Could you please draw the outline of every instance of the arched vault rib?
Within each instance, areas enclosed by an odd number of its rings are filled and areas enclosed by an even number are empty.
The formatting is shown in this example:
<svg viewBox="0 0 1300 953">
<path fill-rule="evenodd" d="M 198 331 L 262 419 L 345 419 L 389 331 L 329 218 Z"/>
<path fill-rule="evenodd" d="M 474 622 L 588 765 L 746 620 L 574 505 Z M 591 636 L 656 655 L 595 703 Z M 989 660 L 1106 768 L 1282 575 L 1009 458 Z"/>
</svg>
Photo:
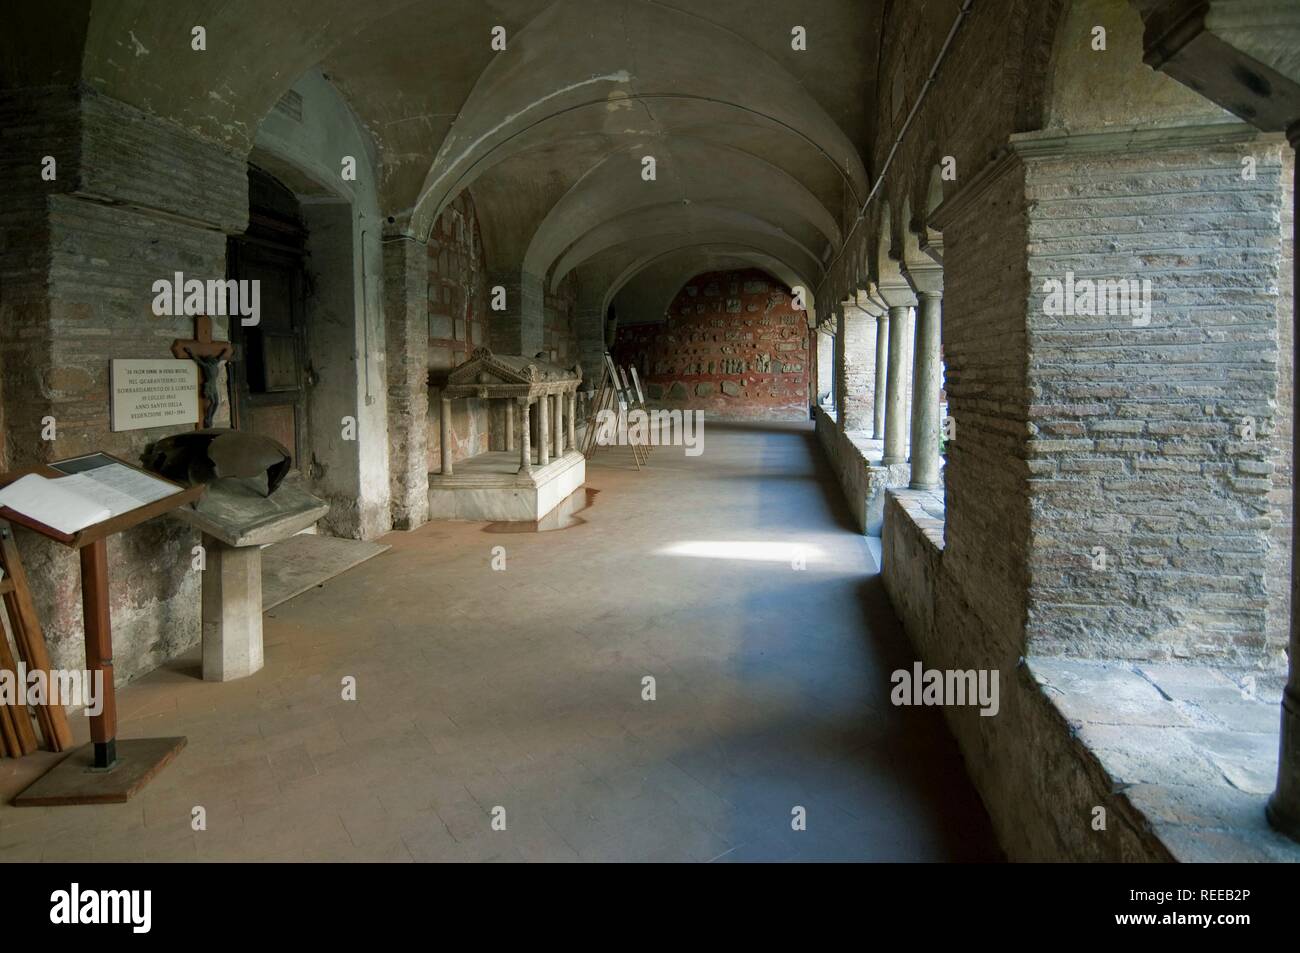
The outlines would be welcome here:
<svg viewBox="0 0 1300 953">
<path fill-rule="evenodd" d="M 556 121 L 580 116 L 582 127 L 609 132 L 618 128 L 623 110 L 643 110 L 653 126 L 665 103 L 690 103 L 723 122 L 739 121 L 800 140 L 820 154 L 822 164 L 835 171 L 847 196 L 865 195 L 866 176 L 857 149 L 811 95 L 775 59 L 735 33 L 681 11 L 640 0 L 575 0 L 557 4 L 536 18 L 512 41 L 512 56 L 496 59 L 483 73 L 444 142 L 411 209 L 406 230 L 419 236 L 447 200 L 474 182 L 491 165 L 528 147 L 529 132 Z M 574 35 L 585 36 L 582 44 L 569 42 Z"/>
<path fill-rule="evenodd" d="M 644 228 L 638 228 L 636 221 L 622 223 L 629 231 L 629 236 L 617 241 L 607 236 L 594 233 L 586 239 L 596 251 L 591 255 L 578 248 L 573 253 L 573 265 L 599 258 L 621 256 L 629 262 L 651 258 L 663 252 L 687 245 L 730 244 L 757 250 L 783 261 L 800 274 L 819 280 L 822 274 L 820 262 L 804 248 L 777 229 L 770 226 L 760 227 L 752 220 L 744 216 L 731 221 L 701 219 L 696 227 L 686 228 L 673 215 L 658 222 L 647 222 Z M 563 260 L 555 272 L 562 278 L 568 270 Z"/>
<path fill-rule="evenodd" d="M 574 267 L 614 246 L 623 245 L 651 244 L 665 237 L 674 240 L 681 238 L 693 239 L 706 233 L 725 233 L 747 243 L 762 243 L 774 254 L 783 255 L 806 272 L 821 275 L 820 257 L 796 235 L 792 235 L 780 225 L 743 210 L 705 204 L 664 203 L 630 212 L 591 230 L 566 250 L 553 269 L 552 288 L 556 287 Z"/>
<path fill-rule="evenodd" d="M 622 283 L 611 295 L 620 324 L 661 322 L 668 317 L 666 311 L 687 281 L 699 274 L 745 268 L 759 268 L 791 288 L 807 285 L 805 279 L 780 260 L 759 251 L 721 245 L 705 245 L 680 248 L 664 254 L 647 263 Z M 809 316 L 816 311 L 809 302 Z"/>
<path fill-rule="evenodd" d="M 595 276 L 607 276 L 601 299 L 601 313 L 605 312 L 623 288 L 637 276 L 657 263 L 673 256 L 687 256 L 697 253 L 725 253 L 753 261 L 794 287 L 798 284 L 809 290 L 814 286 L 810 275 L 793 266 L 779 254 L 775 254 L 769 249 L 741 241 L 711 240 L 691 241 L 664 242 L 660 247 L 638 251 L 634 249 L 614 250 L 580 269 L 580 283 L 585 288 L 592 284 Z M 810 290 L 805 295 L 810 316 L 816 313 Z"/>
<path fill-rule="evenodd" d="M 826 246 L 837 247 L 841 234 L 834 217 L 802 183 L 765 160 L 729 146 L 693 137 L 673 138 L 660 154 L 657 182 L 627 185 L 639 168 L 639 150 L 634 147 L 611 153 L 584 175 L 557 201 L 533 236 L 523 260 L 526 272 L 546 276 L 562 255 L 589 234 L 628 215 L 655 208 L 700 205 L 746 212 L 770 224 L 783 225 L 812 251 L 820 255 Z M 563 274 L 557 268 L 552 288 Z"/>
</svg>

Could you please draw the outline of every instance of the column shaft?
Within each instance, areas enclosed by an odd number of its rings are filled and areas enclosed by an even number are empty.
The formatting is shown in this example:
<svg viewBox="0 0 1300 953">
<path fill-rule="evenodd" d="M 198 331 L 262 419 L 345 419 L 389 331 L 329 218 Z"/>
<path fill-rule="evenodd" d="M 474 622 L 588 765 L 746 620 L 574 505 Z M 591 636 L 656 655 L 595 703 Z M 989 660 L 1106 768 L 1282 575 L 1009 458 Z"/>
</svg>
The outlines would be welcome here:
<svg viewBox="0 0 1300 953">
<path fill-rule="evenodd" d="M 542 394 L 537 400 L 538 424 L 538 446 L 539 466 L 547 466 L 550 461 L 550 451 L 549 440 L 550 436 L 549 419 L 549 395 Z"/>
<path fill-rule="evenodd" d="M 576 437 L 577 393 L 576 389 L 568 394 L 569 406 L 569 412 L 567 418 L 567 449 L 572 449 L 576 448 Z"/>
<path fill-rule="evenodd" d="M 935 489 L 940 485 L 939 422 L 939 401 L 941 385 L 940 357 L 942 298 L 938 294 L 922 293 L 919 301 L 915 331 L 911 436 L 911 487 L 915 489 Z"/>
<path fill-rule="evenodd" d="M 511 451 L 515 449 L 515 440 L 514 429 L 516 409 L 513 403 L 508 402 L 505 409 L 505 451 Z"/>
<path fill-rule="evenodd" d="M 846 337 L 844 329 L 844 317 L 841 309 L 834 314 L 835 330 L 833 347 L 832 388 L 832 400 L 837 419 L 837 426 L 840 431 L 844 431 L 844 396 L 845 378 L 844 367 L 846 359 Z"/>
<path fill-rule="evenodd" d="M 875 354 L 875 369 L 873 421 L 873 438 L 883 440 L 885 435 L 885 421 L 888 350 L 890 341 L 889 326 L 889 314 L 885 313 L 877 317 L 877 328 Z"/>
<path fill-rule="evenodd" d="M 451 412 L 451 401 L 445 398 L 440 401 L 440 437 L 441 471 L 442 475 L 449 476 L 453 474 Z"/>
<path fill-rule="evenodd" d="M 884 465 L 905 463 L 908 426 L 907 412 L 908 398 L 905 388 L 905 372 L 909 339 L 909 308 L 905 306 L 890 306 L 887 379 L 885 400 L 886 408 L 883 460 Z"/>
<path fill-rule="evenodd" d="M 530 438 L 530 407 L 528 398 L 518 398 L 520 462 L 520 473 L 528 473 L 532 468 Z"/>
<path fill-rule="evenodd" d="M 553 424 L 554 440 L 554 456 L 558 459 L 564 455 L 564 439 L 565 435 L 564 426 L 564 395 L 560 393 L 555 393 L 552 398 L 554 405 L 554 420 Z"/>
</svg>

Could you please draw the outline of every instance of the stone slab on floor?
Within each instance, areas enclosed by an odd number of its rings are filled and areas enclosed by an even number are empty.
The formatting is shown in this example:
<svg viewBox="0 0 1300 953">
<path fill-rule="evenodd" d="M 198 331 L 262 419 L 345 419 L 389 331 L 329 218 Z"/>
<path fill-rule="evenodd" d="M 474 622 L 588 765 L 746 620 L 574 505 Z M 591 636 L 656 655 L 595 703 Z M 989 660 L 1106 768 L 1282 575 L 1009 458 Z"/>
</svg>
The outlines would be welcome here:
<svg viewBox="0 0 1300 953">
<path fill-rule="evenodd" d="M 390 549 L 389 545 L 365 541 L 307 534 L 297 535 L 262 549 L 262 607 L 265 612 L 326 581 Z"/>
<path fill-rule="evenodd" d="M 1026 664 L 1048 698 L 1107 775 L 1118 798 L 1134 813 L 1136 822 L 1149 827 L 1176 861 L 1300 861 L 1300 846 L 1273 830 L 1267 822 L 1264 809 L 1276 777 L 1280 723 L 1279 678 L 1258 672 L 1234 671 L 1193 663 L 1154 663 L 1035 657 Z"/>
</svg>

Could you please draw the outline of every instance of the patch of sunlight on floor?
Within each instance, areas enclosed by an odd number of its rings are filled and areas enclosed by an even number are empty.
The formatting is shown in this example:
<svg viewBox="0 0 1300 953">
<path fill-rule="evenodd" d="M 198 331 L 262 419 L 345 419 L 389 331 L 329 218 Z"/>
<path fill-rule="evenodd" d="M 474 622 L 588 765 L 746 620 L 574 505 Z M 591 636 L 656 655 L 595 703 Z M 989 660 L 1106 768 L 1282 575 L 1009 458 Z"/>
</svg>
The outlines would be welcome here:
<svg viewBox="0 0 1300 953">
<path fill-rule="evenodd" d="M 804 544 L 754 541 L 682 541 L 661 548 L 655 551 L 657 555 L 667 555 L 700 558 L 792 563 L 797 562 L 805 563 L 821 556 L 821 548 Z"/>
</svg>

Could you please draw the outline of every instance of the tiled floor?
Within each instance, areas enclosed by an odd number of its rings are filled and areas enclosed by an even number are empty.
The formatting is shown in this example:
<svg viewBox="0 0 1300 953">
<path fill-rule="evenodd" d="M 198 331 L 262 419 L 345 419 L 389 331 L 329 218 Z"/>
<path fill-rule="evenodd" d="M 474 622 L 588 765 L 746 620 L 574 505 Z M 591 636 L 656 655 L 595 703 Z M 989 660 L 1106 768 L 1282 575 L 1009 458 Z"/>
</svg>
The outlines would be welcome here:
<svg viewBox="0 0 1300 953">
<path fill-rule="evenodd" d="M 809 426 L 751 427 L 709 424 L 702 457 L 660 447 L 640 473 L 625 450 L 601 451 L 589 469 L 588 484 L 601 490 L 578 526 L 541 534 L 489 533 L 483 524 L 440 523 L 385 538 L 394 549 L 273 610 L 266 618 L 266 669 L 245 681 L 210 685 L 197 679 L 197 653 L 128 686 L 120 694 L 122 737 L 186 734 L 190 745 L 138 798 L 121 807 L 0 808 L 0 860 L 239 859 L 374 860 L 976 860 L 997 858 L 987 819 L 937 709 L 889 705 L 889 673 L 914 659 L 881 587 L 865 539 L 853 532 Z M 0 763 L 0 793 L 7 800 L 52 761 L 43 755 Z M 340 698 L 346 676 L 355 677 L 357 701 Z M 194 808 L 206 809 L 206 830 L 191 829 Z M 791 829 L 795 808 L 806 811 L 806 831 Z M 506 570 L 491 568 L 496 546 L 504 546 Z M 642 699 L 646 676 L 654 677 L 655 700 Z M 505 831 L 492 830 L 496 807 L 504 808 Z"/>
</svg>

